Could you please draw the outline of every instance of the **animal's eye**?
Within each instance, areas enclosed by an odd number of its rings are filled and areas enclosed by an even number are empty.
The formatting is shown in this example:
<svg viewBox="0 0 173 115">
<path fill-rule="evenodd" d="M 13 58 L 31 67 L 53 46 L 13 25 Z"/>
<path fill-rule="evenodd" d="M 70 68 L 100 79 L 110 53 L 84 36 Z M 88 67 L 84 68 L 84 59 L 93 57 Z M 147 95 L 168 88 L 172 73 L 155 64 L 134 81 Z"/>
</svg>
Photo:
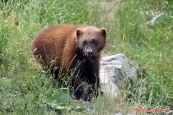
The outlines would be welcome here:
<svg viewBox="0 0 173 115">
<path fill-rule="evenodd" d="M 88 44 L 87 43 L 87 41 L 85 40 L 81 43 L 84 45 Z"/>
<path fill-rule="evenodd" d="M 98 40 L 94 39 L 93 38 L 92 43 L 96 46 L 97 46 L 99 42 Z"/>
</svg>

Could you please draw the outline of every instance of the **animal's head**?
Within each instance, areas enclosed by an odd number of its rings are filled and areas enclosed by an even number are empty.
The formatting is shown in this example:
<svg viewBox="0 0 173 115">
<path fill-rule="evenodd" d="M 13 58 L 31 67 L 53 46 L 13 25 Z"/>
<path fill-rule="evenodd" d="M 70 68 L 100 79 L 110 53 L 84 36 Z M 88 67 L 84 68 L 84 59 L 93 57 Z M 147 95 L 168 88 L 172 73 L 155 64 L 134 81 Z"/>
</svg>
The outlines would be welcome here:
<svg viewBox="0 0 173 115">
<path fill-rule="evenodd" d="M 83 55 L 83 56 L 90 57 L 97 56 L 98 52 L 99 54 L 101 50 L 105 47 L 106 43 L 106 33 L 107 35 L 106 29 L 103 28 L 99 29 L 95 27 L 91 26 L 90 26 L 83 28 L 79 28 L 76 30 L 77 42 L 77 47 L 79 50 Z"/>
</svg>

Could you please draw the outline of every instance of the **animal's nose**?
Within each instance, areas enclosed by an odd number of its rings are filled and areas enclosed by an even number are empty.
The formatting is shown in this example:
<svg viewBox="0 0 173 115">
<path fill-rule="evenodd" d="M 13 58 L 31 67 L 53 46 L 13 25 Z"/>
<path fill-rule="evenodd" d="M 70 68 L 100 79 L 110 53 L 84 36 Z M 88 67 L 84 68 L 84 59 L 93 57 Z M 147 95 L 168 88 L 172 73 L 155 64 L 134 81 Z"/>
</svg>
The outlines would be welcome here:
<svg viewBox="0 0 173 115">
<path fill-rule="evenodd" d="M 87 53 L 90 57 L 91 56 L 93 52 L 91 51 L 93 50 L 88 50 Z"/>
</svg>

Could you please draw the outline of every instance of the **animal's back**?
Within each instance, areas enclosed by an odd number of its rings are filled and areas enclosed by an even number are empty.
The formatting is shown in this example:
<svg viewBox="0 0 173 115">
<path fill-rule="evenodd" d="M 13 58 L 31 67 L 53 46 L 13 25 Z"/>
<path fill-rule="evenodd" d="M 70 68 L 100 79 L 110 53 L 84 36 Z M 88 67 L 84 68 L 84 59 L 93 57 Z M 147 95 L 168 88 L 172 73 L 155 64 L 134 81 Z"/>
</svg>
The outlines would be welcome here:
<svg viewBox="0 0 173 115">
<path fill-rule="evenodd" d="M 59 26 L 55 26 L 49 27 L 43 30 L 37 34 L 32 43 L 31 48 L 32 51 L 34 56 L 38 56 L 37 58 L 40 63 L 44 66 L 48 66 L 52 60 L 55 60 L 56 62 L 54 66 L 61 66 L 61 65 L 64 60 L 65 63 L 71 63 L 68 61 L 71 61 L 74 57 L 76 52 L 75 49 L 75 42 L 76 35 L 75 31 L 79 28 L 82 28 L 87 26 L 85 25 L 57 25 Z M 64 65 L 67 66 L 66 64 Z"/>
</svg>

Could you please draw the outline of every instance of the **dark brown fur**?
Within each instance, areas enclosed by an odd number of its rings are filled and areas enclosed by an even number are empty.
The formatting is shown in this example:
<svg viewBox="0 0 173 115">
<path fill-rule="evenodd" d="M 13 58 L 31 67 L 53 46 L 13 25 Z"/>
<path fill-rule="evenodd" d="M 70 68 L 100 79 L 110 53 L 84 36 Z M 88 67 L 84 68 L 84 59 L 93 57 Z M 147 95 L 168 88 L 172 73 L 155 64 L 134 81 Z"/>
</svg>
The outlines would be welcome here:
<svg viewBox="0 0 173 115">
<path fill-rule="evenodd" d="M 78 99 L 82 98 L 82 93 L 83 95 L 84 91 L 80 84 L 83 80 L 84 81 L 91 85 L 92 89 L 88 92 L 88 95 L 92 94 L 91 90 L 95 90 L 94 91 L 97 96 L 99 85 L 99 65 L 101 54 L 102 49 L 105 47 L 106 41 L 106 30 L 104 29 L 99 29 L 95 27 L 86 25 L 56 25 L 58 26 L 53 26 L 45 29 L 40 32 L 34 39 L 31 45 L 31 49 L 34 55 L 40 64 L 44 67 L 50 67 L 51 60 L 55 60 L 51 67 L 53 70 L 56 66 L 55 73 L 56 78 L 58 75 L 61 67 L 62 69 L 62 73 L 66 74 L 67 70 L 74 70 L 70 73 L 69 77 L 73 74 L 72 82 L 71 84 L 73 88 L 74 86 L 74 94 L 77 100 Z M 89 96 L 88 96 L 84 98 L 88 98 Z"/>
</svg>

